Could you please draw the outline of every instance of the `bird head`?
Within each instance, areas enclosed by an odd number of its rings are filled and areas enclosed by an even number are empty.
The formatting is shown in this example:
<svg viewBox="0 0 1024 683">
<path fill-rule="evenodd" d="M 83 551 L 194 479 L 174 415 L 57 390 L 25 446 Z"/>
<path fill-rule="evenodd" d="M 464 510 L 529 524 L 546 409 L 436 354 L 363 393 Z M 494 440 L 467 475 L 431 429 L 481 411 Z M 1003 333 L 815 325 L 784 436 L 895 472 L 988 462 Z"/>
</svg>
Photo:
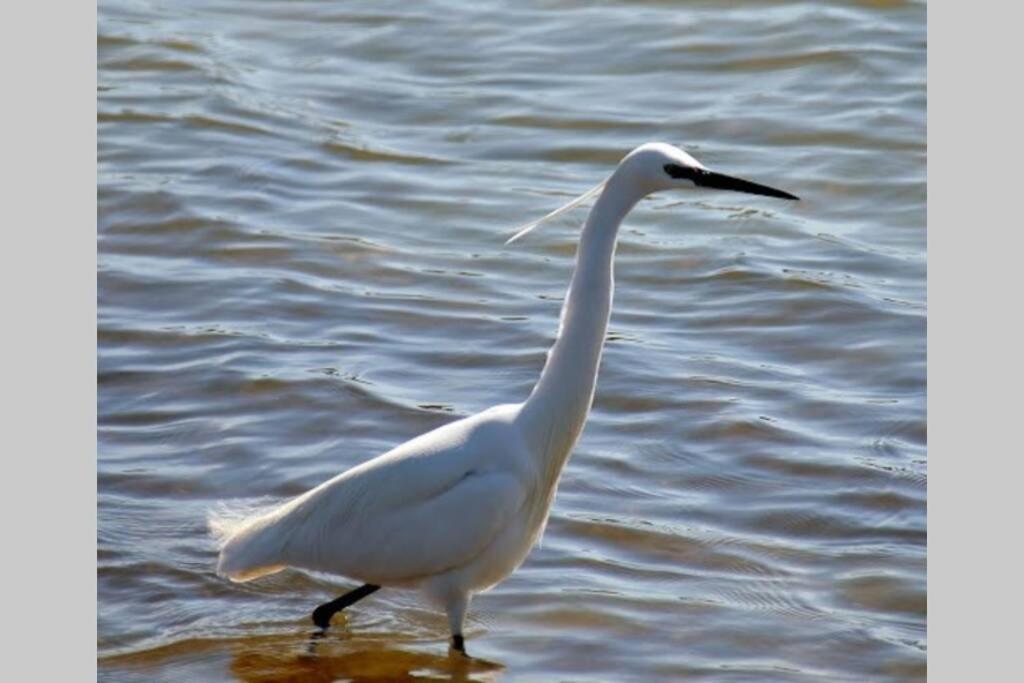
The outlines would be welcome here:
<svg viewBox="0 0 1024 683">
<path fill-rule="evenodd" d="M 507 240 L 506 244 L 512 243 L 531 231 L 540 224 L 566 212 L 601 194 L 606 187 L 614 183 L 635 201 L 644 196 L 663 190 L 701 188 L 733 191 L 791 200 L 799 200 L 795 195 L 747 180 L 709 170 L 688 153 L 670 144 L 653 142 L 640 145 L 623 158 L 612 175 L 590 190 L 541 218 L 519 227 L 513 236 Z"/>
<path fill-rule="evenodd" d="M 739 178 L 710 170 L 685 151 L 667 143 L 647 143 L 633 150 L 619 164 L 612 178 L 618 176 L 624 181 L 636 184 L 640 194 L 644 195 L 663 190 L 701 188 L 733 191 L 791 200 L 798 200 L 796 196 L 780 190 Z"/>
</svg>

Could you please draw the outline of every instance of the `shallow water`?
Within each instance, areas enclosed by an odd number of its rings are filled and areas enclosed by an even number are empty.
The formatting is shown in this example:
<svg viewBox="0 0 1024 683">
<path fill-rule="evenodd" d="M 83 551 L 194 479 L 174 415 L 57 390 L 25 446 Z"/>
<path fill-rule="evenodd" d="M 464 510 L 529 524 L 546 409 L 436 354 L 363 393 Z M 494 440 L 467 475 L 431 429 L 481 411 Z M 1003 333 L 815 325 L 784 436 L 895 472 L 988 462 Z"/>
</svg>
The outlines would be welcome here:
<svg viewBox="0 0 1024 683">
<path fill-rule="evenodd" d="M 99 670 L 104 680 L 516 680 L 923 681 L 926 644 L 925 165 L 925 5 L 905 2 L 502 3 L 161 2 L 103 0 L 98 20 Z M 712 192 L 666 194 L 641 203 L 621 232 L 615 306 L 592 416 L 564 475 L 543 543 L 509 580 L 475 600 L 467 631 L 473 662 L 448 657 L 446 620 L 412 594 L 384 590 L 360 605 L 310 649 L 310 608 L 353 584 L 292 571 L 240 586 L 217 578 L 205 515 L 220 500 L 254 503 L 291 496 L 424 430 L 529 392 L 553 338 L 583 209 L 505 247 L 514 226 L 541 215 L 602 179 L 627 150 L 650 139 L 680 143 L 708 166 L 795 192 L 800 203 Z"/>
</svg>

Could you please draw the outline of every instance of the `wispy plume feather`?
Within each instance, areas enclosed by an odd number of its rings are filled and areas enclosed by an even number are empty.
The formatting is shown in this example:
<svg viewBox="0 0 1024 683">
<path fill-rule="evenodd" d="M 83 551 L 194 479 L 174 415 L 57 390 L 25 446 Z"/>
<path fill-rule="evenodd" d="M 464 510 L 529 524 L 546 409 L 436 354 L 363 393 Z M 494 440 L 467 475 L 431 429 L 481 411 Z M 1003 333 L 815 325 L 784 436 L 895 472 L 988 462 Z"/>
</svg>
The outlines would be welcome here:
<svg viewBox="0 0 1024 683">
<path fill-rule="evenodd" d="M 557 217 L 570 210 L 584 203 L 599 194 L 607 182 L 607 178 L 596 186 L 562 206 L 556 209 L 536 220 L 518 227 L 515 233 L 504 243 L 507 245 L 516 241 L 547 220 Z"/>
<path fill-rule="evenodd" d="M 207 511 L 207 525 L 209 533 L 217 544 L 218 548 L 222 548 L 233 535 L 256 519 L 267 513 L 279 505 L 281 501 L 266 497 L 256 499 L 245 499 L 228 502 L 224 501 L 219 502 Z"/>
</svg>

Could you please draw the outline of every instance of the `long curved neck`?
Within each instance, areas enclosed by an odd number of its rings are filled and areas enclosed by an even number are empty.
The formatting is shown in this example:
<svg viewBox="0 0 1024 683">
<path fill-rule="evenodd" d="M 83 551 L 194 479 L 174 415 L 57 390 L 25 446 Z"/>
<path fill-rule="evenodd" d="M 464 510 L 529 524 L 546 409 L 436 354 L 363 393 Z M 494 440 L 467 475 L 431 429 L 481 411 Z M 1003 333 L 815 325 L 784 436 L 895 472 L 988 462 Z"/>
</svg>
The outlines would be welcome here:
<svg viewBox="0 0 1024 683">
<path fill-rule="evenodd" d="M 619 228 L 623 219 L 639 199 L 639 195 L 613 175 L 588 216 L 580 238 L 575 269 L 563 306 L 559 331 L 541 375 L 521 412 L 532 451 L 537 454 L 550 478 L 556 480 L 583 427 L 591 406 L 612 303 L 613 285 L 613 258 Z"/>
</svg>

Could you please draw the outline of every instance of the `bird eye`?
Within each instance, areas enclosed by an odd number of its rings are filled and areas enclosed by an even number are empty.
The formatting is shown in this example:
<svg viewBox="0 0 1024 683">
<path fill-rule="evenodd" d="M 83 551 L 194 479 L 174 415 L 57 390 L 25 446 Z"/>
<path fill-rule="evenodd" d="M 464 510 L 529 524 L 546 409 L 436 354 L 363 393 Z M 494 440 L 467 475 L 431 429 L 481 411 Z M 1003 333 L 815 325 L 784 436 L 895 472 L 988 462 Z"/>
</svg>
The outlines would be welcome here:
<svg viewBox="0 0 1024 683">
<path fill-rule="evenodd" d="M 665 164 L 663 168 L 670 177 L 678 179 L 685 179 L 693 177 L 693 170 L 689 168 L 684 167 L 677 164 L 669 163 L 670 164 Z"/>
</svg>

